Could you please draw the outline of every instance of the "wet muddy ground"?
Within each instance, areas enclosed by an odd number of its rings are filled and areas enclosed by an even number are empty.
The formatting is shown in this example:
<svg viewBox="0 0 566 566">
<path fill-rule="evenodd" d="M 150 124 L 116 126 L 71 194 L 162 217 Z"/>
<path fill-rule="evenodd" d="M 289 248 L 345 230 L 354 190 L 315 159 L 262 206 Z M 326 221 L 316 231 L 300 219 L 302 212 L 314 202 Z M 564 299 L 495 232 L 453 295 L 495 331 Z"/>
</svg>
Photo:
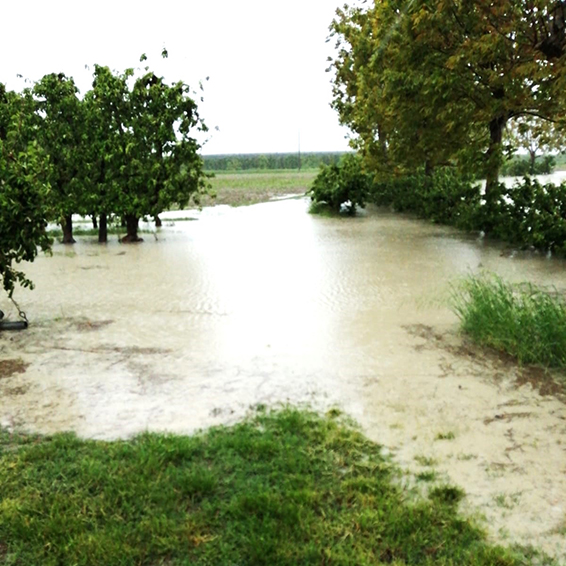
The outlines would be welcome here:
<svg viewBox="0 0 566 566">
<path fill-rule="evenodd" d="M 40 257 L 27 271 L 38 287 L 33 292 L 19 291 L 17 297 L 32 323 L 26 332 L 0 334 L 0 425 L 48 433 L 69 429 L 84 437 L 112 439 L 150 430 L 186 433 L 215 424 L 235 422 L 257 404 L 306 403 L 321 409 L 338 406 L 359 421 L 367 435 L 387 448 L 401 465 L 415 474 L 432 470 L 463 487 L 468 494 L 464 506 L 469 513 L 483 517 L 491 535 L 498 540 L 536 545 L 555 555 L 566 556 L 566 409 L 562 377 L 531 368 L 518 368 L 510 359 L 477 349 L 458 334 L 458 320 L 446 305 L 451 283 L 467 273 L 489 269 L 512 281 L 529 281 L 566 290 L 566 265 L 563 261 L 508 249 L 449 229 L 373 209 L 358 218 L 331 219 L 309 216 L 304 198 L 233 209 L 222 207 L 164 215 L 164 227 L 140 245 L 121 245 L 115 237 L 106 247 L 84 238 L 74 248 L 55 245 L 53 257 Z M 0 309 L 15 318 L 13 306 L 1 299 Z M 197 218 L 194 223 L 174 218 Z"/>
</svg>

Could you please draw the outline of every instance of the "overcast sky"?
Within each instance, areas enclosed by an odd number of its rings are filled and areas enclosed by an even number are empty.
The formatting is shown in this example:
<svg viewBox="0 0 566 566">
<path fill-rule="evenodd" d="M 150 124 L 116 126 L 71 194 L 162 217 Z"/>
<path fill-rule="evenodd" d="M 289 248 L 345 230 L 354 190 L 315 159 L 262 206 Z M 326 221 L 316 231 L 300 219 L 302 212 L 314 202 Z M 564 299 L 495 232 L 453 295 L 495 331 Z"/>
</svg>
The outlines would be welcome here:
<svg viewBox="0 0 566 566">
<path fill-rule="evenodd" d="M 51 72 L 61 72 L 74 77 L 82 93 L 89 88 L 91 75 L 84 65 L 102 64 L 118 70 L 139 65 L 140 54 L 147 53 L 149 66 L 171 81 L 182 80 L 197 89 L 199 81 L 211 77 L 204 84 L 204 102 L 200 105 L 201 113 L 210 129 L 209 139 L 202 149 L 205 154 L 230 153 L 295 152 L 300 142 L 301 151 L 338 151 L 347 149 L 346 130 L 339 126 L 336 113 L 329 107 L 331 96 L 330 74 L 325 72 L 328 57 L 332 52 L 332 43 L 326 43 L 328 28 L 337 7 L 344 3 L 339 0 L 288 0 L 284 2 L 271 2 L 264 0 L 161 0 L 157 1 L 101 0 L 90 2 L 63 0 L 2 0 L 2 12 L 0 81 L 13 89 L 20 89 L 23 82 L 15 77 L 19 74 L 34 81 Z M 160 54 L 163 47 L 167 47 L 169 58 L 162 61 Z"/>
</svg>

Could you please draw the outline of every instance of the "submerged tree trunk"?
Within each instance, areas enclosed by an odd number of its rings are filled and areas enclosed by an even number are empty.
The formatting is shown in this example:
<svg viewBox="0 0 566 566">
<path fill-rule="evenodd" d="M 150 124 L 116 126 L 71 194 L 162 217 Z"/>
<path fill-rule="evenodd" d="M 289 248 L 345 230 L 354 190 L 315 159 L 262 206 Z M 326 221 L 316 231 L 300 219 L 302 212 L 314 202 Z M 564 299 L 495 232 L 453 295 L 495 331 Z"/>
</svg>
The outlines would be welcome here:
<svg viewBox="0 0 566 566">
<path fill-rule="evenodd" d="M 127 214 L 125 217 L 127 231 L 127 235 L 123 238 L 122 237 L 122 242 L 128 243 L 129 242 L 137 242 L 144 241 L 138 235 L 138 227 L 139 219 L 136 215 Z"/>
<path fill-rule="evenodd" d="M 107 243 L 107 238 L 108 234 L 107 227 L 107 214 L 105 213 L 101 213 L 100 216 L 98 240 L 99 243 Z"/>
<path fill-rule="evenodd" d="M 155 215 L 154 219 L 155 221 L 155 227 L 162 227 L 162 222 L 158 215 Z"/>
<path fill-rule="evenodd" d="M 91 216 L 92 221 L 93 229 L 97 229 L 98 227 L 97 217 L 96 214 L 92 213 Z"/>
<path fill-rule="evenodd" d="M 63 236 L 62 243 L 65 244 L 72 244 L 77 243 L 73 237 L 72 215 L 65 215 L 61 221 L 61 227 L 63 232 Z"/>
</svg>

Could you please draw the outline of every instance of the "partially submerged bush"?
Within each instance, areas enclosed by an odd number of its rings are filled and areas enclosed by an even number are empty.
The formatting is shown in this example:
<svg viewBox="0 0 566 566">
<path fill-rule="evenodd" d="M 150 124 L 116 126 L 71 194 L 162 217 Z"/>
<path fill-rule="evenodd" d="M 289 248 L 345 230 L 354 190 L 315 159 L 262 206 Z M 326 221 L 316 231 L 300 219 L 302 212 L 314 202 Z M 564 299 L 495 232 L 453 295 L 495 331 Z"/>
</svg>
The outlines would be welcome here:
<svg viewBox="0 0 566 566">
<path fill-rule="evenodd" d="M 480 200 L 480 191 L 478 186 L 473 184 L 468 178 L 464 177 L 451 168 L 439 168 L 431 175 L 420 173 L 375 183 L 372 189 L 372 199 L 374 203 L 383 206 L 391 206 L 399 212 L 413 212 L 422 218 L 426 218 L 438 223 L 450 224 L 465 229 L 473 229 L 475 225 L 475 216 Z"/>
<path fill-rule="evenodd" d="M 317 211 L 321 205 L 325 205 L 335 213 L 339 213 L 343 210 L 354 215 L 357 207 L 364 208 L 368 199 L 370 186 L 370 178 L 362 169 L 360 158 L 355 155 L 349 154 L 342 159 L 338 165 L 323 165 L 318 174 L 309 193 L 313 204 L 311 210 Z"/>
<path fill-rule="evenodd" d="M 562 253 L 566 253 L 566 184 L 556 185 L 550 183 L 543 185 L 536 180 L 528 177 L 510 187 L 499 185 L 499 194 L 496 203 L 489 212 L 493 226 L 492 235 L 525 248 L 529 247 Z"/>
<path fill-rule="evenodd" d="M 416 174 L 375 183 L 372 188 L 371 201 L 382 206 L 390 206 L 399 212 L 412 212 L 422 218 L 468 230 L 482 231 L 492 236 L 524 248 L 533 248 L 566 254 L 566 185 L 542 184 L 536 180 L 527 177 L 511 186 L 501 183 L 491 188 L 489 199 L 482 194 L 481 186 L 461 176 L 453 169 L 437 169 L 433 175 Z"/>
<path fill-rule="evenodd" d="M 517 358 L 519 362 L 561 368 L 566 367 L 566 303 L 563 297 L 531 284 L 513 285 L 496 276 L 487 276 L 471 276 L 464 280 L 460 286 L 454 288 L 452 295 L 452 308 L 461 320 L 461 328 L 476 342 L 508 353 Z"/>
</svg>

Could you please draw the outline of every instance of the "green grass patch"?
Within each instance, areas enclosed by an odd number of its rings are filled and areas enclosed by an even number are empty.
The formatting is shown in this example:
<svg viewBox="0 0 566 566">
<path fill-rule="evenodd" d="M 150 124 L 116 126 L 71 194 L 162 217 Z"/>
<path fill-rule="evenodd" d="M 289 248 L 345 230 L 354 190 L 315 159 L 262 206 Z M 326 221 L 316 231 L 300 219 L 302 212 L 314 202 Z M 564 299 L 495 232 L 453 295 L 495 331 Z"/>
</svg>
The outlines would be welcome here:
<svg viewBox="0 0 566 566">
<path fill-rule="evenodd" d="M 566 364 L 566 304 L 563 297 L 531 284 L 512 285 L 495 276 L 470 276 L 458 286 L 453 288 L 451 303 L 453 309 L 460 319 L 462 330 L 480 345 L 488 346 L 512 355 L 521 363 L 542 365 L 551 368 L 564 368 Z"/>
<path fill-rule="evenodd" d="M 379 449 L 339 416 L 320 417 L 312 413 L 288 408 L 277 412 L 263 412 L 235 426 L 214 428 L 193 436 L 144 434 L 126 442 L 81 441 L 71 434 L 42 437 L 0 433 L 0 564 L 21 565 L 244 565 L 431 565 L 516 566 L 524 563 L 519 552 L 486 543 L 483 532 L 458 514 L 456 506 L 464 493 L 457 487 L 442 485 L 431 490 L 429 498 L 414 498 L 399 484 L 400 473 Z"/>
</svg>

